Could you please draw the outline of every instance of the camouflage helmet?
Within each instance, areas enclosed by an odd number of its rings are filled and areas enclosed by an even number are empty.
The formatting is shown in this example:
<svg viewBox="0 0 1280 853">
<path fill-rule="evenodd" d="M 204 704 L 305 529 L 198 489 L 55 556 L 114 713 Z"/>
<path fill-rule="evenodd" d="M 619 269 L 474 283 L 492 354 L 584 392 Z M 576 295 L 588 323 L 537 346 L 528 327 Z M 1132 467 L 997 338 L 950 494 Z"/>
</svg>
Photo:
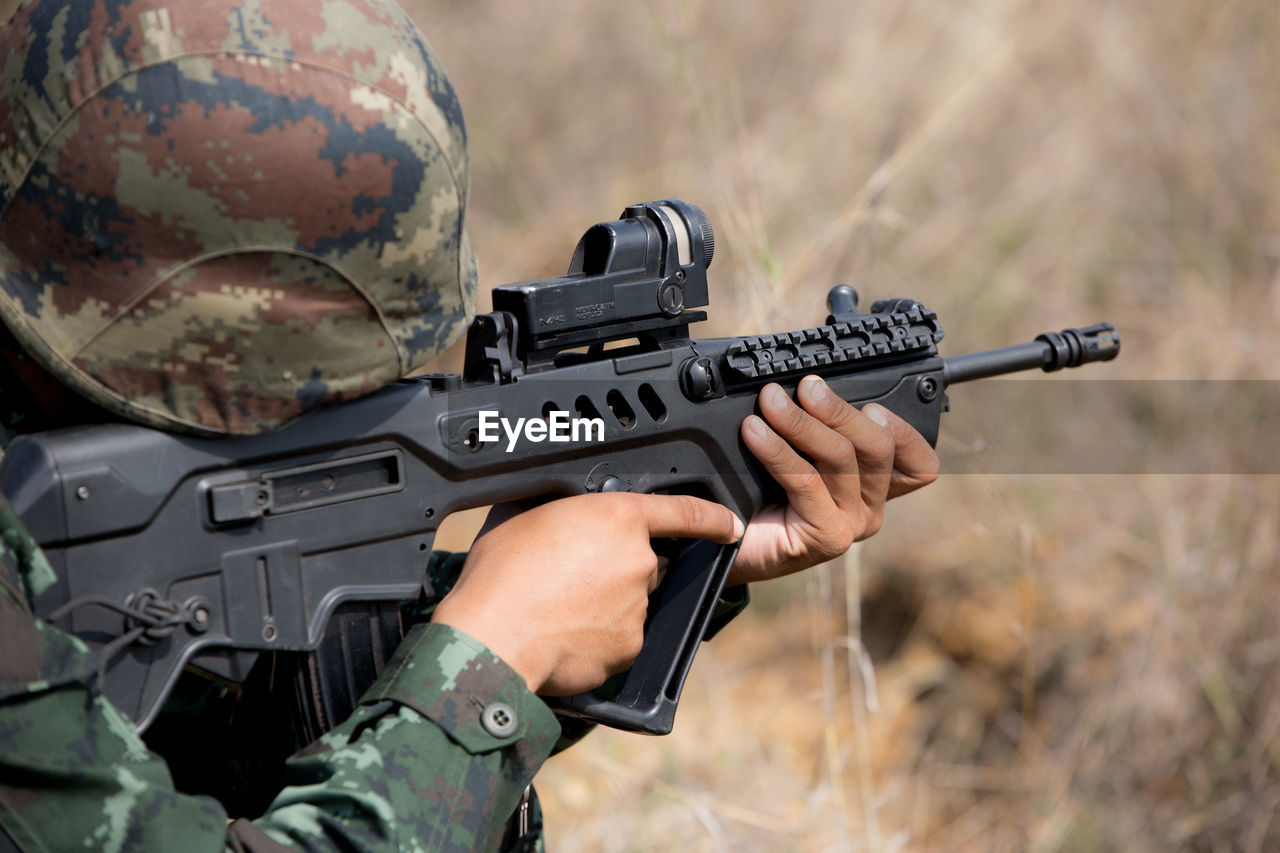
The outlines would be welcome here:
<svg viewBox="0 0 1280 853">
<path fill-rule="evenodd" d="M 200 432 L 249 433 L 275 427 L 314 407 L 366 393 L 420 366 L 462 334 L 474 307 L 476 264 L 463 223 L 469 177 L 465 130 L 457 97 L 439 61 L 406 14 L 390 0 L 27 0 L 0 31 L 0 316 L 21 345 L 58 379 L 105 408 L 154 426 Z"/>
</svg>

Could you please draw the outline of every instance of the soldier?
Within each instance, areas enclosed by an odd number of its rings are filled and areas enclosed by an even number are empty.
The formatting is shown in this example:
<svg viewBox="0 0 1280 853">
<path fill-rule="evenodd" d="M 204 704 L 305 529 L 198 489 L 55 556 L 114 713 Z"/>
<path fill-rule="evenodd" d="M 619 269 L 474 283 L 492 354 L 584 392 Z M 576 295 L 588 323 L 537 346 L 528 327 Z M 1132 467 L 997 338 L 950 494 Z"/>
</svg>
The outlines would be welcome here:
<svg viewBox="0 0 1280 853">
<path fill-rule="evenodd" d="M 196 434 L 250 433 L 274 428 L 314 409 L 366 393 L 421 366 L 462 334 L 474 308 L 477 269 L 464 226 L 468 181 L 466 135 L 456 95 L 437 58 L 404 13 L 387 0 L 31 0 L 4 27 L 0 47 L 0 383 L 4 434 L 118 418 Z M 428 623 L 415 626 L 352 716 L 289 760 L 282 789 L 259 818 L 230 821 L 217 799 L 177 793 L 165 762 L 93 687 L 97 662 L 78 639 L 34 618 L 28 602 L 53 580 L 51 567 L 8 509 L 0 509 L 0 849 L 58 850 L 539 849 L 538 827 L 505 826 L 562 730 L 536 694 L 580 693 L 628 666 L 640 647 L 647 597 L 656 579 L 652 536 L 700 537 L 728 543 L 744 535 L 743 522 L 716 504 L 687 497 L 613 494 L 557 500 L 494 523 L 478 540 Z M 936 478 L 937 456 L 909 426 L 878 406 L 859 414 L 813 378 L 801 383 L 798 406 L 774 385 L 761 392 L 762 414 L 743 423 L 743 439 L 786 490 L 789 502 L 750 521 L 730 584 L 737 586 L 803 569 L 835 555 L 878 529 L 885 501 Z M 583 544 L 568 554 L 555 545 L 570 538 Z"/>
</svg>

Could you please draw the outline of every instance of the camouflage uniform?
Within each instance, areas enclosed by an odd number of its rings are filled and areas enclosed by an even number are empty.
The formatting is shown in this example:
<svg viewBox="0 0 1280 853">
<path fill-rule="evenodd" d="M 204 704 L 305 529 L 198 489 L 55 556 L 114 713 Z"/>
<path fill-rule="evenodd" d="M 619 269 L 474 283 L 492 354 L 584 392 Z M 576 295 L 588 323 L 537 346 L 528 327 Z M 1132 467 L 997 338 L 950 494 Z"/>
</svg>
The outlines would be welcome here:
<svg viewBox="0 0 1280 853">
<path fill-rule="evenodd" d="M 475 641 L 444 625 L 421 625 L 412 629 L 377 683 L 367 692 L 356 714 L 288 762 L 287 786 L 259 820 L 229 823 L 216 799 L 176 794 L 163 759 L 146 749 L 130 723 L 88 687 L 97 663 L 78 639 L 33 618 L 26 600 L 53 577 L 44 557 L 0 500 L 0 686 L 0 850 L 7 837 L 22 850 L 185 851 L 220 850 L 483 850 L 498 846 L 504 822 L 561 733 L 553 715 L 514 672 Z M 510 733 L 497 737 L 483 724 L 482 713 L 501 701 L 515 722 Z M 524 849 L 535 849 L 541 834 L 531 834 Z"/>
</svg>

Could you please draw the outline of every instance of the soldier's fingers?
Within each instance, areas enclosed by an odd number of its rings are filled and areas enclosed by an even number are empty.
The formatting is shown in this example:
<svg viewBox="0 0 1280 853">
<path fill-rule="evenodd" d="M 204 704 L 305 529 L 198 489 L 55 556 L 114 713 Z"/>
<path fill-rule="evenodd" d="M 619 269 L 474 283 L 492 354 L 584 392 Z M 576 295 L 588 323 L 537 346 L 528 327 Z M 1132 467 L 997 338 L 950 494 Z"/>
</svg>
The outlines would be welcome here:
<svg viewBox="0 0 1280 853">
<path fill-rule="evenodd" d="M 840 442 L 853 459 L 860 475 L 857 483 L 859 497 L 875 512 L 886 498 L 894 459 L 894 439 L 887 425 L 855 408 L 829 389 L 825 382 L 814 375 L 801 380 L 797 395 L 804 408 L 838 435 Z M 833 488 L 833 493 L 841 506 L 848 506 L 849 496 Z M 815 460 L 826 477 L 828 470 L 815 455 Z"/>
<path fill-rule="evenodd" d="M 744 442 L 773 478 L 785 491 L 790 506 L 803 520 L 816 527 L 837 525 L 844 519 L 828 487 L 813 464 L 802 458 L 795 448 L 776 432 L 761 418 L 752 415 L 745 418 L 740 431 Z M 843 478 L 852 482 L 852 493 L 857 494 L 857 466 Z"/>
<path fill-rule="evenodd" d="M 792 445 L 815 460 L 829 460 L 834 469 L 849 473 L 857 473 L 857 462 L 849 443 L 832 425 L 819 418 L 805 406 L 797 405 L 778 384 L 771 383 L 760 390 L 759 401 L 761 414 L 775 432 Z M 810 377 L 801 382 L 800 400 L 807 403 L 811 399 L 823 398 L 822 413 L 838 423 L 844 423 L 837 407 L 845 404 L 828 391 L 818 377 Z"/>
<path fill-rule="evenodd" d="M 838 506 L 846 506 L 858 499 L 860 486 L 858 454 L 850 439 L 835 427 L 845 427 L 850 414 L 840 411 L 841 407 L 854 410 L 828 390 L 818 377 L 808 377 L 800 383 L 798 395 L 804 407 L 795 404 L 777 384 L 771 384 L 762 389 L 759 400 L 761 413 L 774 431 L 795 448 L 810 458 Z"/>
<path fill-rule="evenodd" d="M 887 497 L 892 499 L 916 490 L 936 480 L 940 473 L 940 463 L 936 452 L 917 430 L 900 417 L 887 408 L 875 406 L 884 417 L 894 440 L 893 467 L 892 478 Z"/>
<path fill-rule="evenodd" d="M 726 544 L 734 542 L 741 538 L 745 530 L 744 522 L 728 508 L 714 502 L 686 495 L 634 495 L 642 500 L 633 501 L 628 509 L 639 514 L 647 526 L 650 537 L 698 538 Z"/>
</svg>

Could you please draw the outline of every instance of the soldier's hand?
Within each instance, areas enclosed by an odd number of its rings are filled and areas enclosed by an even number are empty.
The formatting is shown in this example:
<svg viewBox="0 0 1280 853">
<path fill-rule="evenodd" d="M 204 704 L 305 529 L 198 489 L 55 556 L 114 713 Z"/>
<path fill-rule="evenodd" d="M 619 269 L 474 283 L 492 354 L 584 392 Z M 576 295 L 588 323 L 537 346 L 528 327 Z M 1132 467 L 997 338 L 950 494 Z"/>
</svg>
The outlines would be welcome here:
<svg viewBox="0 0 1280 853">
<path fill-rule="evenodd" d="M 730 510 L 712 502 L 686 496 L 603 493 L 554 500 L 510 516 L 482 532 L 471 549 L 458 582 L 436 608 L 432 621 L 451 625 L 483 643 L 524 677 L 532 690 L 549 695 L 571 695 L 599 686 L 609 675 L 626 670 L 641 650 L 649 594 L 658 583 L 658 561 L 648 540 L 659 537 L 701 538 L 721 543 L 732 543 L 743 535 L 743 523 Z"/>
<path fill-rule="evenodd" d="M 886 408 L 869 404 L 861 412 L 830 391 L 821 379 L 812 375 L 802 380 L 797 391 L 799 406 L 775 383 L 763 388 L 758 399 L 763 418 L 752 415 L 745 419 L 740 432 L 745 443 L 787 493 L 787 505 L 763 509 L 750 522 L 728 583 L 733 584 L 774 578 L 813 566 L 843 553 L 854 543 L 875 534 L 883 523 L 885 501 L 927 485 L 938 477 L 939 463 L 936 453 L 916 430 Z"/>
</svg>

